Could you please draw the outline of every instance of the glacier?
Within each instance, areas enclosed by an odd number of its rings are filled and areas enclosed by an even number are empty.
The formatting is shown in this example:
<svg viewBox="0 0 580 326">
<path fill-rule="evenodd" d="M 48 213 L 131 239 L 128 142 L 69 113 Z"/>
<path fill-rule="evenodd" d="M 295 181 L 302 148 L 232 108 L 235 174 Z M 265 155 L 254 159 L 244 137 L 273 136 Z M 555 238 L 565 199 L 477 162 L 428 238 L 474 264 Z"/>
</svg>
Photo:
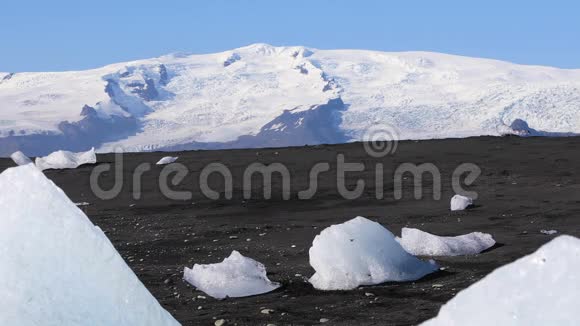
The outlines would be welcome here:
<svg viewBox="0 0 580 326">
<path fill-rule="evenodd" d="M 85 71 L 0 73 L 0 156 L 7 156 L 18 150 L 30 156 L 41 156 L 57 150 L 82 151 L 95 147 L 98 152 L 129 151 L 164 151 L 297 145 L 361 141 L 370 128 L 398 129 L 399 139 L 421 139 L 514 134 L 528 136 L 566 136 L 580 134 L 580 70 L 520 65 L 501 61 L 426 52 L 383 52 L 360 50 L 322 50 L 297 46 L 277 47 L 265 44 L 253 45 L 213 54 L 172 54 L 150 59 L 119 63 Z"/>
</svg>

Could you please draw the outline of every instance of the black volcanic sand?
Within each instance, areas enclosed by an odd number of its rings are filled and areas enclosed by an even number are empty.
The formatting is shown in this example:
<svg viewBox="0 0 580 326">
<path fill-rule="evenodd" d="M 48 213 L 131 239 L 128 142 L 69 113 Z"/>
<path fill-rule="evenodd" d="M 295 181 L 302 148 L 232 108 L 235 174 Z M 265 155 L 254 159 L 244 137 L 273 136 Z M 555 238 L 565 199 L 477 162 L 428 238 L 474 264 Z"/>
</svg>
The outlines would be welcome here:
<svg viewBox="0 0 580 326">
<path fill-rule="evenodd" d="M 124 185 L 122 193 L 114 199 L 105 201 L 96 198 L 89 188 L 89 175 L 94 166 L 86 166 L 73 170 L 45 171 L 74 201 L 91 203 L 82 208 L 94 223 L 103 229 L 137 275 L 166 309 L 185 325 L 213 325 L 215 319 L 226 319 L 226 325 L 313 325 L 325 317 L 330 325 L 413 325 L 435 316 L 443 303 L 496 268 L 532 252 L 555 237 L 539 233 L 543 229 L 555 229 L 562 233 L 580 236 L 580 138 L 500 138 L 486 137 L 453 140 L 411 141 L 400 142 L 396 154 L 379 159 L 367 156 L 361 143 L 295 148 L 181 152 L 173 154 L 192 171 L 184 181 L 173 189 L 192 189 L 194 198 L 184 201 L 165 199 L 156 183 L 163 167 L 153 165 L 152 170 L 144 174 L 142 199 L 132 199 L 131 172 L 140 162 L 154 163 L 166 153 L 138 153 L 124 156 Z M 378 221 L 397 235 L 405 225 L 441 235 L 456 235 L 477 231 L 491 233 L 499 245 L 477 256 L 435 258 L 444 270 L 417 282 L 389 283 L 347 291 L 324 292 L 315 290 L 306 281 L 314 272 L 309 263 L 308 250 L 316 234 L 329 225 L 343 222 L 359 215 Z M 218 301 L 197 291 L 181 279 L 184 266 L 219 262 L 234 249 L 265 264 L 270 278 L 283 284 L 279 290 L 264 295 Z M 243 169 L 252 162 L 285 163 L 292 175 L 292 200 L 281 200 L 280 178 L 276 177 L 272 200 L 263 200 L 256 182 L 253 199 L 244 200 L 241 189 Z M 403 200 L 393 200 L 393 170 L 403 162 L 434 163 L 442 172 L 442 201 L 433 200 L 430 177 L 424 181 L 424 198 L 418 201 L 412 197 L 412 177 L 406 180 Z M 469 189 L 480 193 L 475 208 L 462 212 L 449 212 L 449 200 L 452 196 L 451 175 L 458 165 L 468 162 L 481 166 L 482 174 Z M 220 162 L 229 167 L 234 175 L 234 199 L 208 200 L 199 191 L 198 180 L 201 169 L 210 162 Z M 366 191 L 360 199 L 346 201 L 336 192 L 336 153 L 344 153 L 347 161 L 365 163 L 367 172 L 347 173 L 347 184 L 353 186 L 358 178 L 366 180 Z M 320 175 L 317 195 L 309 200 L 297 200 L 297 192 L 307 188 L 308 172 L 316 162 L 330 162 L 333 170 Z M 375 199 L 374 165 L 383 162 L 385 173 L 385 199 Z M 216 189 L 223 189 L 221 178 L 214 174 L 209 183 Z M 99 164 L 113 161 L 113 155 L 99 155 Z M 113 172 L 102 179 L 103 186 L 112 184 Z M 1 159 L 0 170 L 12 165 L 11 160 Z M 263 308 L 275 310 L 270 314 L 260 313 Z"/>
</svg>

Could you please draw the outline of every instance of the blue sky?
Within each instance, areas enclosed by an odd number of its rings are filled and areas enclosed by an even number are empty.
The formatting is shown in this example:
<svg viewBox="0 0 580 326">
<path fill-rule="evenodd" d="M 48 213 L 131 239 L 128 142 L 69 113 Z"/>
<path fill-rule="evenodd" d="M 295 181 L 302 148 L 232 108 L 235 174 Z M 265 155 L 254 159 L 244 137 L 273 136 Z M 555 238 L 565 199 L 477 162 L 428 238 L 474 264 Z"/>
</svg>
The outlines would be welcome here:
<svg viewBox="0 0 580 326">
<path fill-rule="evenodd" d="M 258 42 L 280 45 L 304 45 L 323 49 L 352 48 L 392 51 L 421 50 L 500 59 L 525 64 L 549 65 L 567 68 L 580 68 L 580 2 L 576 1 L 467 1 L 364 1 L 295 0 L 287 1 L 222 1 L 146 1 L 119 0 L 79 1 L 36 1 L 20 0 L 0 3 L 0 71 L 14 72 L 25 71 L 53 71 L 86 69 L 116 62 L 157 56 L 173 52 L 204 53 L 220 51 Z"/>
</svg>

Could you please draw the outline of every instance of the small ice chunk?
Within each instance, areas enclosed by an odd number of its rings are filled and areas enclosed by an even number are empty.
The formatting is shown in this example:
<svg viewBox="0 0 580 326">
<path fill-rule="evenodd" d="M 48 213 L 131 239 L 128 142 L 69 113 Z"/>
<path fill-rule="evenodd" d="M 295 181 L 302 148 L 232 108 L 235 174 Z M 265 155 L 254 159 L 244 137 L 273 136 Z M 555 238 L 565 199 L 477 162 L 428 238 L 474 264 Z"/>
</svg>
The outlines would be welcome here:
<svg viewBox="0 0 580 326">
<path fill-rule="evenodd" d="M 496 242 L 490 234 L 478 232 L 452 237 L 437 236 L 414 228 L 402 228 L 402 236 L 399 241 L 406 251 L 413 255 L 420 256 L 447 256 L 474 255 L 479 253 L 494 246 Z"/>
<path fill-rule="evenodd" d="M 77 206 L 87 206 L 91 204 L 87 202 L 86 202 L 79 202 L 74 204 Z"/>
<path fill-rule="evenodd" d="M 23 153 L 20 151 L 16 151 L 18 152 L 15 152 L 10 156 L 13 161 L 18 165 L 20 166 L 22 165 L 26 165 L 32 163 L 32 160 Z"/>
<path fill-rule="evenodd" d="M 96 155 L 93 147 L 92 149 L 86 152 L 75 153 L 67 151 L 56 151 L 45 157 L 40 157 L 36 158 L 35 164 L 40 170 L 53 169 L 72 169 L 76 168 L 81 165 L 86 164 L 93 164 L 97 162 Z"/>
<path fill-rule="evenodd" d="M 165 157 L 164 157 L 157 162 L 156 165 L 166 165 L 175 162 L 178 158 L 179 157 L 175 157 L 167 156 Z"/>
<path fill-rule="evenodd" d="M 473 204 L 473 200 L 470 198 L 465 196 L 459 195 L 455 195 L 451 200 L 450 207 L 451 205 L 451 211 L 455 211 L 464 210 L 468 207 Z"/>
<path fill-rule="evenodd" d="M 243 297 L 266 293 L 277 289 L 280 285 L 279 283 L 271 282 L 266 275 L 266 269 L 264 265 L 250 258 L 242 256 L 238 251 L 232 251 L 231 255 L 220 263 L 203 265 L 199 264 L 195 264 L 192 269 L 184 268 L 184 279 L 189 283 L 214 298 L 221 299 L 228 297 Z"/>
<path fill-rule="evenodd" d="M 315 237 L 313 244 L 309 251 L 310 264 L 316 272 L 309 281 L 315 288 L 323 290 L 350 290 L 362 285 L 370 285 L 383 283 L 389 281 L 409 281 L 416 280 L 439 269 L 434 262 L 425 262 L 407 253 L 395 239 L 394 235 L 380 224 L 359 216 L 344 223 L 328 227 Z"/>
<path fill-rule="evenodd" d="M 442 307 L 437 317 L 422 324 L 424 326 L 457 326 L 464 325 L 477 326 L 500 325 L 579 325 L 578 304 L 580 300 L 580 283 L 577 272 L 580 268 L 580 239 L 570 236 L 559 236 L 533 253 L 497 269 L 476 283 L 459 293 Z"/>
<path fill-rule="evenodd" d="M 543 229 L 539 232 L 546 235 L 553 235 L 558 233 L 558 231 L 556 230 L 545 230 Z"/>
</svg>

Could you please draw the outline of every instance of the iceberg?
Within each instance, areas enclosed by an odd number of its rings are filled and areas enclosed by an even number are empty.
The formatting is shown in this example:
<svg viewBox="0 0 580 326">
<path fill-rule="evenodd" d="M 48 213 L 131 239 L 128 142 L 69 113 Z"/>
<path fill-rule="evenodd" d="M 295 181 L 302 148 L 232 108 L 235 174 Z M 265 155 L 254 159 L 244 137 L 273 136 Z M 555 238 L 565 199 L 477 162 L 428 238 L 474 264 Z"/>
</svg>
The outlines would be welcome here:
<svg viewBox="0 0 580 326">
<path fill-rule="evenodd" d="M 494 246 L 496 242 L 490 234 L 478 232 L 452 237 L 446 237 L 434 235 L 414 228 L 402 228 L 402 237 L 398 239 L 400 243 L 406 251 L 413 255 L 420 256 L 449 256 L 474 255 L 479 253 Z"/>
<path fill-rule="evenodd" d="M 316 272 L 309 281 L 316 289 L 325 290 L 350 290 L 362 285 L 372 285 L 392 281 L 400 282 L 416 280 L 439 269 L 433 261 L 427 262 L 418 259 L 405 251 L 395 239 L 394 235 L 380 224 L 359 216 L 344 223 L 328 227 L 316 236 L 309 251 L 310 264 Z"/>
<path fill-rule="evenodd" d="M 580 268 L 580 239 L 570 236 L 559 236 L 533 253 L 514 262 L 497 269 L 476 283 L 460 292 L 440 309 L 438 316 L 422 324 L 424 326 L 460 326 L 517 325 L 528 326 L 553 325 L 566 326 L 579 325 L 578 304 L 580 300 L 580 279 L 577 272 Z"/>
<path fill-rule="evenodd" d="M 114 325 L 135 326 L 172 326 L 180 324 L 167 312 L 163 309 L 128 266 L 102 231 L 91 223 L 87 217 L 53 182 L 46 178 L 40 170 L 30 164 L 5 170 L 0 176 L 0 273 L 0 325 L 37 326 L 81 326 L 85 325 L 106 326 Z"/>
<path fill-rule="evenodd" d="M 37 158 L 35 162 L 37 167 L 41 170 L 52 169 L 72 169 L 76 168 L 81 165 L 86 164 L 93 164 L 97 162 L 96 155 L 93 147 L 92 149 L 86 152 L 75 153 L 67 151 L 56 151 L 45 157 L 41 157 Z"/>
<path fill-rule="evenodd" d="M 455 195 L 451 200 L 450 207 L 451 211 L 455 211 L 464 210 L 468 207 L 473 204 L 473 200 L 471 198 L 460 195 Z"/>
<path fill-rule="evenodd" d="M 164 157 L 157 162 L 156 165 L 166 165 L 172 163 L 173 163 L 179 158 L 177 157 L 165 156 L 167 157 Z"/>
<path fill-rule="evenodd" d="M 266 269 L 264 265 L 250 258 L 242 256 L 238 251 L 232 251 L 231 255 L 220 263 L 203 265 L 201 264 L 195 264 L 192 269 L 184 268 L 184 279 L 193 286 L 211 296 L 218 299 L 223 299 L 227 297 L 244 297 L 266 293 L 277 289 L 280 285 L 279 283 L 271 282 L 266 275 Z"/>
<path fill-rule="evenodd" d="M 23 153 L 21 151 L 17 151 L 10 155 L 11 158 L 18 166 L 25 165 L 32 163 L 31 159 L 28 157 Z"/>
</svg>

